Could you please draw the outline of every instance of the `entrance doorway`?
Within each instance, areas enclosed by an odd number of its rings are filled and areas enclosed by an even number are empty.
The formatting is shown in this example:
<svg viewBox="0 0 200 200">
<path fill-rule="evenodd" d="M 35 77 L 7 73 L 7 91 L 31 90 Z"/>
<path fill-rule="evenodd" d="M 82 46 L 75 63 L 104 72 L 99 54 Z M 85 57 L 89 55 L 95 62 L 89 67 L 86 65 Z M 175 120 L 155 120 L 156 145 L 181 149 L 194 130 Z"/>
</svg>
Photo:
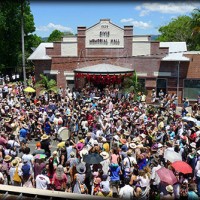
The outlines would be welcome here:
<svg viewBox="0 0 200 200">
<path fill-rule="evenodd" d="M 157 79 L 156 89 L 157 87 L 156 93 L 158 98 L 158 95 L 161 89 L 162 89 L 162 90 L 164 94 L 164 96 L 167 92 L 167 80 L 165 79 Z"/>
</svg>

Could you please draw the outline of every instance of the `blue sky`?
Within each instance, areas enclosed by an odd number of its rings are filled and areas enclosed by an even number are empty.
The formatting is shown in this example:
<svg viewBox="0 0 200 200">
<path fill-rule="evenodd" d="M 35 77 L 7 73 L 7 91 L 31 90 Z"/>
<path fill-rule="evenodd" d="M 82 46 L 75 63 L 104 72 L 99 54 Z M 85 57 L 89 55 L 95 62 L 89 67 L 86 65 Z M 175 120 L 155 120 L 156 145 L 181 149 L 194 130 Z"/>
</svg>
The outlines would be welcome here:
<svg viewBox="0 0 200 200">
<path fill-rule="evenodd" d="M 30 3 L 32 14 L 33 14 L 36 28 L 36 35 L 43 37 L 48 37 L 53 30 L 57 29 L 61 31 L 70 31 L 77 34 L 77 26 L 86 26 L 87 28 L 99 22 L 100 19 L 107 18 L 111 20 L 115 24 L 123 28 L 124 25 L 134 25 L 133 35 L 141 35 L 158 34 L 158 28 L 169 23 L 171 19 L 181 15 L 190 15 L 194 8 L 200 8 L 200 2 L 190 1 L 186 2 L 186 1 L 176 3 L 170 2 L 152 2 L 148 1 L 140 2 L 139 1 L 133 2 L 128 1 L 116 2 L 109 2 L 107 3 L 104 1 L 101 3 L 97 1 L 96 3 L 92 2 L 85 2 L 81 3 L 80 1 L 75 3 L 66 1 L 61 1 L 57 3 L 49 1 L 31 1 Z"/>
</svg>

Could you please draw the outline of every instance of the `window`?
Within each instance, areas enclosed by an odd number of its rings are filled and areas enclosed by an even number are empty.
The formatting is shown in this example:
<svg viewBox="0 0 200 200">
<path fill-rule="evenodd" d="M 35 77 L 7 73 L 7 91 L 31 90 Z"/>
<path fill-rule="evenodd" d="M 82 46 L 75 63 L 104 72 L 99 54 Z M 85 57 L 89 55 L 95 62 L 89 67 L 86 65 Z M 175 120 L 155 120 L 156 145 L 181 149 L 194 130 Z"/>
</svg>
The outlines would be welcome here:
<svg viewBox="0 0 200 200">
<path fill-rule="evenodd" d="M 191 79 L 189 80 L 184 80 L 184 98 L 186 98 L 186 97 L 191 100 L 197 100 L 197 98 L 200 93 L 200 80 L 193 80 L 195 79 L 191 80 Z"/>
<path fill-rule="evenodd" d="M 167 91 L 167 83 L 166 79 L 157 79 L 157 92 L 156 90 L 157 97 L 159 93 L 161 89 L 162 89 L 162 90 L 164 93 L 165 95 Z"/>
</svg>

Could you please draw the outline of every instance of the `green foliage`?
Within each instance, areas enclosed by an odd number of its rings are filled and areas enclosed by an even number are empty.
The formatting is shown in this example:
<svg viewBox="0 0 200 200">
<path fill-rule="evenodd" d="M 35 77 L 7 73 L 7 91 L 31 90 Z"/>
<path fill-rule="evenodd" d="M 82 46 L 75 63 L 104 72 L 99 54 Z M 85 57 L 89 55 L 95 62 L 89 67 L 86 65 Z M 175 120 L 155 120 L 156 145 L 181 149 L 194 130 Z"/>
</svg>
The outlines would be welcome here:
<svg viewBox="0 0 200 200">
<path fill-rule="evenodd" d="M 37 88 L 40 88 L 40 92 L 41 94 L 45 92 L 52 92 L 57 93 L 58 91 L 57 84 L 55 80 L 54 79 L 50 79 L 46 76 L 42 74 L 40 74 L 41 79 L 35 84 L 36 89 Z"/>
<path fill-rule="evenodd" d="M 167 25 L 159 27 L 159 31 L 161 34 L 157 39 L 157 41 L 166 42 L 173 42 L 185 41 L 189 50 L 199 51 L 200 49 L 200 9 L 194 9 L 192 13 L 191 12 L 191 17 L 189 16 L 180 16 L 176 18 L 173 18 Z"/>
<path fill-rule="evenodd" d="M 191 27 L 192 33 L 190 43 L 189 49 L 190 47 L 190 49 L 199 51 L 200 49 L 200 9 L 195 9 L 192 13 Z"/>
<path fill-rule="evenodd" d="M 47 41 L 48 42 L 50 42 L 61 41 L 63 36 L 64 36 L 64 33 L 58 30 L 54 30 L 50 35 Z"/>
<path fill-rule="evenodd" d="M 141 83 L 139 82 L 141 81 L 138 81 L 137 73 L 135 71 L 132 76 L 128 77 L 125 77 L 123 83 L 123 89 L 125 93 L 131 93 L 133 92 L 135 94 L 134 97 L 136 100 L 139 92 L 144 92 L 146 94 L 145 86 L 144 88 Z"/>
<path fill-rule="evenodd" d="M 0 6 L 0 39 L 1 37 L 0 44 L 0 64 L 2 73 L 7 72 L 8 72 L 8 68 L 10 68 L 12 72 L 18 67 L 21 68 L 22 64 L 21 55 L 22 50 L 21 43 L 21 2 L 23 1 L 24 13 L 24 21 L 25 49 L 26 59 L 32 52 L 31 47 L 37 43 L 39 43 L 35 41 L 36 38 L 31 33 L 35 32 L 34 19 L 30 9 L 30 5 L 29 1 L 26 1 L 21 0 L 13 1 L 10 0 L 6 1 L 1 1 Z"/>
<path fill-rule="evenodd" d="M 159 31 L 161 34 L 157 39 L 158 41 L 165 42 L 175 42 L 186 41 L 186 42 L 190 39 L 192 31 L 190 27 L 191 17 L 187 16 L 180 16 L 176 18 L 173 18 L 167 25 L 159 27 Z"/>
</svg>

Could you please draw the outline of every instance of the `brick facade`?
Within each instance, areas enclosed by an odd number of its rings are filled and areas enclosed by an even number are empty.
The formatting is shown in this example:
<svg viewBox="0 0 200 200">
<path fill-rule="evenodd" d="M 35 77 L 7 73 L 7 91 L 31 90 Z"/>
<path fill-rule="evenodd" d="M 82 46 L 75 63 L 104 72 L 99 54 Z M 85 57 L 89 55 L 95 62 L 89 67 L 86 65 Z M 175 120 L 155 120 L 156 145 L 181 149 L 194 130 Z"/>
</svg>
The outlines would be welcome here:
<svg viewBox="0 0 200 200">
<path fill-rule="evenodd" d="M 168 48 L 159 48 L 159 42 L 151 41 L 150 44 L 151 45 L 150 49 L 151 55 L 147 56 L 132 56 L 133 34 L 133 26 L 124 26 L 124 48 L 86 48 L 86 27 L 77 27 L 77 57 L 69 57 L 61 56 L 61 42 L 54 42 L 53 48 L 46 48 L 46 54 L 50 56 L 51 60 L 41 60 L 34 61 L 35 69 L 36 81 L 38 80 L 40 72 L 41 74 L 45 70 L 58 70 L 58 74 L 56 75 L 57 85 L 66 88 L 66 78 L 64 74 L 65 71 L 73 71 L 74 69 L 83 67 L 90 66 L 102 63 L 107 63 L 120 66 L 134 69 L 142 74 L 147 74 L 144 76 L 138 76 L 145 79 L 145 85 L 148 92 L 147 101 L 150 101 L 150 94 L 152 89 L 157 87 L 157 79 L 166 79 L 167 83 L 166 91 L 169 93 L 177 93 L 177 78 L 178 76 L 177 71 L 178 61 L 161 61 L 162 58 L 168 54 Z M 199 62 L 200 64 L 200 55 L 196 54 L 186 54 L 184 55 L 192 60 L 189 62 L 180 62 L 179 85 L 180 89 L 179 94 L 181 100 L 183 98 L 182 93 L 183 87 L 183 83 L 184 79 L 199 79 L 200 73 Z M 159 74 L 171 74 L 169 75 L 161 75 Z"/>
</svg>

